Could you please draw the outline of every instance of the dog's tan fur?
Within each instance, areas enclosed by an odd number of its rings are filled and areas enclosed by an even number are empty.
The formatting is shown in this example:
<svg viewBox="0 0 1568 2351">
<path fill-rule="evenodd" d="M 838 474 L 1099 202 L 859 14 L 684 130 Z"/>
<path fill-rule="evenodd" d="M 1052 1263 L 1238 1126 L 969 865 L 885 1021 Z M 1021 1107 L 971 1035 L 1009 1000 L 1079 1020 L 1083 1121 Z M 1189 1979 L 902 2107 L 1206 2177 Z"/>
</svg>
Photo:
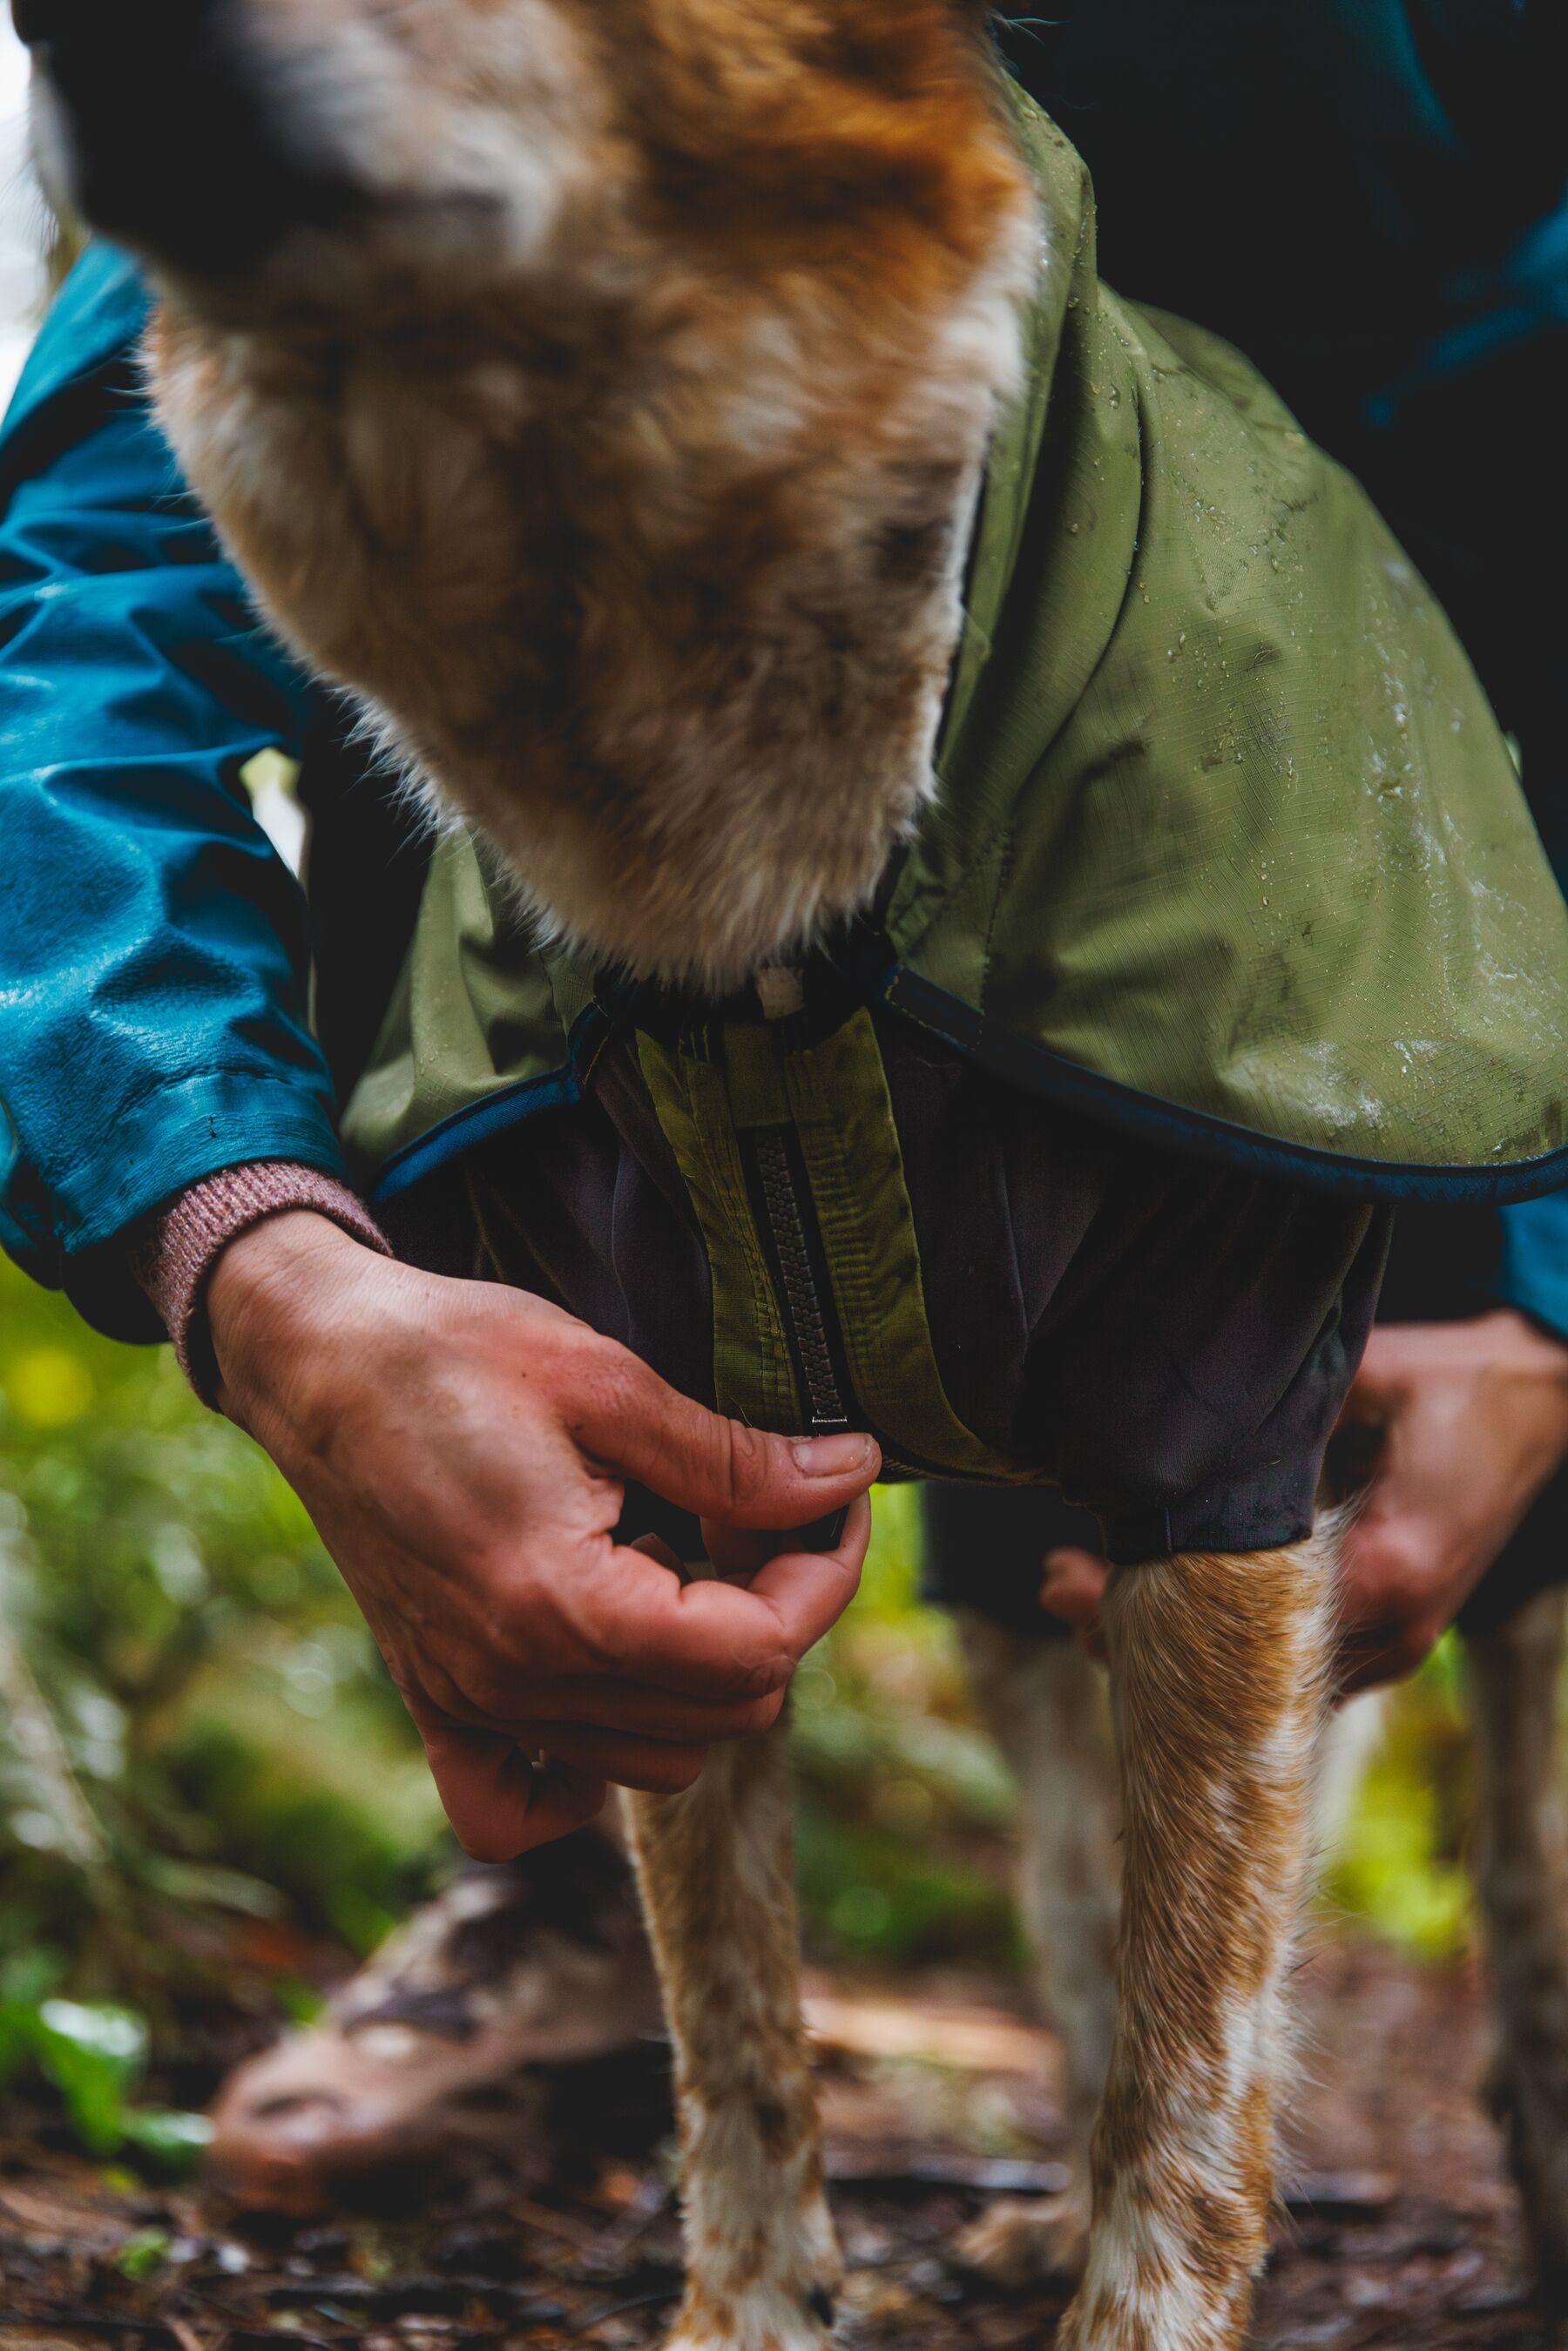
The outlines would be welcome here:
<svg viewBox="0 0 1568 2351">
<path fill-rule="evenodd" d="M 975 16 L 946 0 L 241 0 L 252 63 L 306 143 L 371 201 L 340 229 L 296 234 L 241 287 L 167 281 L 151 363 L 162 414 L 183 464 L 284 634 L 319 669 L 350 685 L 437 803 L 476 823 L 542 917 L 635 972 L 724 987 L 798 948 L 867 897 L 931 789 L 934 730 L 959 628 L 959 571 L 987 435 L 1019 371 L 1019 301 L 1040 263 L 1037 218 Z M 1241 2341 L 1270 2197 L 1272 2116 L 1282 2066 L 1281 1983 L 1305 1863 L 1310 1765 L 1333 1605 L 1333 1531 L 1287 1552 L 1155 1562 L 1114 1577 L 1107 1614 L 1126 1828 L 1116 2032 L 1092 2153 L 1093 2211 L 1084 2283 L 1060 2337 L 1070 2351 L 1228 2351 Z M 786 1801 L 774 1740 L 719 1755 L 688 1795 L 635 1806 L 635 1843 L 679 2059 L 691 2272 L 681 2351 L 817 2351 L 838 2275 L 799 2013 Z M 1088 1996 L 1079 2001 L 1082 2082 L 1099 2076 Z M 1090 1887 L 1079 1907 L 1099 1933 L 1111 1913 Z"/>
<path fill-rule="evenodd" d="M 1066 2351 L 1233 2351 L 1244 2341 L 1252 2280 L 1262 2263 L 1272 2188 L 1274 2114 L 1286 2058 L 1282 1988 L 1307 1868 L 1312 1782 L 1337 1593 L 1337 1538 L 1332 1528 L 1294 1552 L 1164 1562 L 1113 1575 L 1104 1611 L 1124 1784 L 1125 1854 L 1116 2039 L 1093 2150 L 1094 2220 L 1083 2287 L 1058 2338 Z"/>
<path fill-rule="evenodd" d="M 267 0 L 253 12 L 320 111 L 386 112 L 398 151 L 426 159 L 404 232 L 339 270 L 317 255 L 214 311 L 172 301 L 154 339 L 154 377 L 164 419 L 187 468 L 280 628 L 311 661 L 360 693 L 439 803 L 476 821 L 549 922 L 640 973 L 729 986 L 864 901 L 930 787 L 935 732 L 956 631 L 964 530 L 989 428 L 1019 371 L 1018 303 L 1037 258 L 1033 202 L 969 26 L 941 0 L 826 11 L 806 0 L 664 0 L 612 17 L 558 0 L 465 0 L 377 9 Z M 548 162 L 468 270 L 453 271 L 442 197 L 466 147 L 502 143 L 504 129 Z M 405 122 L 399 70 L 426 78 L 419 115 Z M 367 46 L 380 64 L 350 98 L 348 78 Z M 498 58 L 487 79 L 468 54 L 483 39 Z M 433 20 L 444 27 L 438 54 L 418 39 Z"/>
<path fill-rule="evenodd" d="M 784 1735 L 780 1729 L 716 1754 L 695 1786 L 679 1798 L 631 1800 L 632 1843 L 676 2053 L 689 2269 L 686 2300 L 671 2340 L 686 2351 L 815 2351 L 831 2319 L 842 2267 L 826 2204 L 815 2102 L 800 2005 L 797 1921 L 791 1858 L 790 1790 Z"/>
</svg>

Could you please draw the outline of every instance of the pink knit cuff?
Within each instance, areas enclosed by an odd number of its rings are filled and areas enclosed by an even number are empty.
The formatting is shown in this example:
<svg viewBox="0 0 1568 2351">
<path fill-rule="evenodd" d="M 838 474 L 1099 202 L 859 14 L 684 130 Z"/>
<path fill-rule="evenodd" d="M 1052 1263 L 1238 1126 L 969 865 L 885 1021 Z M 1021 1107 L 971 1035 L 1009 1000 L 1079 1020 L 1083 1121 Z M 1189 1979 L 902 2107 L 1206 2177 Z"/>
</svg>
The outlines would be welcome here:
<svg viewBox="0 0 1568 2351">
<path fill-rule="evenodd" d="M 223 1170 L 193 1185 L 158 1215 L 133 1258 L 132 1270 L 164 1323 L 182 1367 L 203 1402 L 214 1404 L 219 1373 L 202 1310 L 205 1282 L 222 1249 L 242 1233 L 274 1214 L 303 1209 L 325 1216 L 367 1247 L 391 1257 L 391 1246 L 358 1196 L 342 1182 L 327 1174 L 290 1162 L 260 1162 Z"/>
</svg>

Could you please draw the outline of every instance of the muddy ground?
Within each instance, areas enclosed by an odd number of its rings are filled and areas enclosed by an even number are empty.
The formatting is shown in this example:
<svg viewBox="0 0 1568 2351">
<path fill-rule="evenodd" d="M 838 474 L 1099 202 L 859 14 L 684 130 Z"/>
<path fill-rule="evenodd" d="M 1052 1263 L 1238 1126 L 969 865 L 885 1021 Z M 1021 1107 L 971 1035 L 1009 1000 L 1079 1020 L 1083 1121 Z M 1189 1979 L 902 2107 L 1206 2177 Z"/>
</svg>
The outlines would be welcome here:
<svg viewBox="0 0 1568 2351">
<path fill-rule="evenodd" d="M 293 2220 L 235 2209 L 214 2189 L 160 2193 L 110 2177 L 49 2144 L 42 2120 L 11 2107 L 0 2143 L 0 2351 L 260 2351 L 260 2346 L 361 2346 L 361 2351 L 544 2351 L 570 2343 L 633 2351 L 656 2343 L 676 2292 L 677 2238 L 654 2053 L 632 2079 L 578 2073 L 554 2085 L 548 2161 L 538 2117 L 527 2132 L 536 2158 L 522 2170 L 491 2158 L 458 2183 L 411 2178 L 366 2189 L 370 2208 Z M 1494 2138 L 1475 2097 L 1483 2053 L 1476 1986 L 1468 1970 L 1422 1970 L 1370 1946 L 1325 1951 L 1305 1971 L 1313 2040 L 1293 2130 L 1292 2206 L 1281 2219 L 1256 2332 L 1259 2346 L 1531 2351 L 1554 2341 L 1522 2287 L 1519 2236 Z M 1009 2010 L 1008 1992 L 965 1979 L 895 1987 L 816 1978 L 813 1989 L 835 2201 L 852 2273 L 840 2339 L 852 2346 L 985 2351 L 1050 2343 L 1066 2296 L 1055 2290 L 1012 2297 L 982 2288 L 951 2264 L 946 2248 L 991 2189 L 1048 2192 L 1060 2150 L 1052 2043 Z M 519 2126 L 497 2112 L 497 2132 L 516 2145 Z"/>
</svg>

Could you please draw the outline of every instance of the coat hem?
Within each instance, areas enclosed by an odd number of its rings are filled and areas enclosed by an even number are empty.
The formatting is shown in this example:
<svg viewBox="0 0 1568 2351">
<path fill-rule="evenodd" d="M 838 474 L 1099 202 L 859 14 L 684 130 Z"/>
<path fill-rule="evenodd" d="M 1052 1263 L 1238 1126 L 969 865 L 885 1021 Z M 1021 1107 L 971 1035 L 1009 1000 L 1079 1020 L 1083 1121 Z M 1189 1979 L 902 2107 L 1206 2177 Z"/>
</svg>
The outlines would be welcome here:
<svg viewBox="0 0 1568 2351">
<path fill-rule="evenodd" d="M 1325 1192 L 1385 1203 L 1417 1201 L 1499 1207 L 1542 1196 L 1568 1186 L 1568 1147 L 1508 1165 L 1429 1164 L 1368 1159 L 1256 1132 L 1103 1077 L 1027 1039 L 1009 1034 L 938 987 L 901 967 L 888 977 L 883 1001 L 998 1077 L 1126 1132 L 1181 1152 Z"/>
</svg>

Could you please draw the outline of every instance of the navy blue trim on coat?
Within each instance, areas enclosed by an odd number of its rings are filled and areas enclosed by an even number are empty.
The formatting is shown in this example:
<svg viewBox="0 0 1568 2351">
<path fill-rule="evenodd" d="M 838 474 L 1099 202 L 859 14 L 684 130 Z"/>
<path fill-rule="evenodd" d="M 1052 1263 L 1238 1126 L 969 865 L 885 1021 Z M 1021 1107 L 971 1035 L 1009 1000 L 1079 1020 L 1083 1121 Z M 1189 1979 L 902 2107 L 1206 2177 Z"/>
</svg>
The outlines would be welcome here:
<svg viewBox="0 0 1568 2351">
<path fill-rule="evenodd" d="M 898 965 L 883 972 L 869 994 L 1003 1081 L 1160 1146 L 1313 1189 L 1377 1202 L 1424 1201 L 1455 1206 L 1502 1207 L 1568 1188 L 1568 1148 L 1501 1167 L 1373 1161 L 1262 1134 L 1104 1078 L 1030 1040 L 1006 1031 L 947 992 Z M 470 1148 L 546 1110 L 580 1102 L 585 1071 L 612 1022 L 602 1008 L 595 1003 L 576 1022 L 563 1066 L 494 1093 L 449 1115 L 387 1161 L 370 1190 L 371 1203 L 387 1201 L 442 1169 Z"/>
<path fill-rule="evenodd" d="M 592 1042 L 604 1028 L 603 1016 L 592 1006 L 578 1020 L 569 1045 L 570 1061 L 555 1071 L 516 1083 L 457 1110 L 392 1155 L 371 1184 L 368 1196 L 371 1205 L 381 1205 L 402 1194 L 450 1165 L 464 1153 L 544 1111 L 574 1105 L 582 1100 L 584 1066 Z"/>
<path fill-rule="evenodd" d="M 1044 1047 L 1001 1029 L 947 992 L 901 967 L 892 974 L 883 993 L 885 1003 L 997 1076 L 1130 1134 L 1176 1150 L 1314 1189 L 1379 1202 L 1428 1201 L 1452 1205 L 1502 1207 L 1568 1186 L 1568 1147 L 1502 1167 L 1374 1161 L 1271 1137 L 1145 1093 L 1094 1073 Z"/>
</svg>

